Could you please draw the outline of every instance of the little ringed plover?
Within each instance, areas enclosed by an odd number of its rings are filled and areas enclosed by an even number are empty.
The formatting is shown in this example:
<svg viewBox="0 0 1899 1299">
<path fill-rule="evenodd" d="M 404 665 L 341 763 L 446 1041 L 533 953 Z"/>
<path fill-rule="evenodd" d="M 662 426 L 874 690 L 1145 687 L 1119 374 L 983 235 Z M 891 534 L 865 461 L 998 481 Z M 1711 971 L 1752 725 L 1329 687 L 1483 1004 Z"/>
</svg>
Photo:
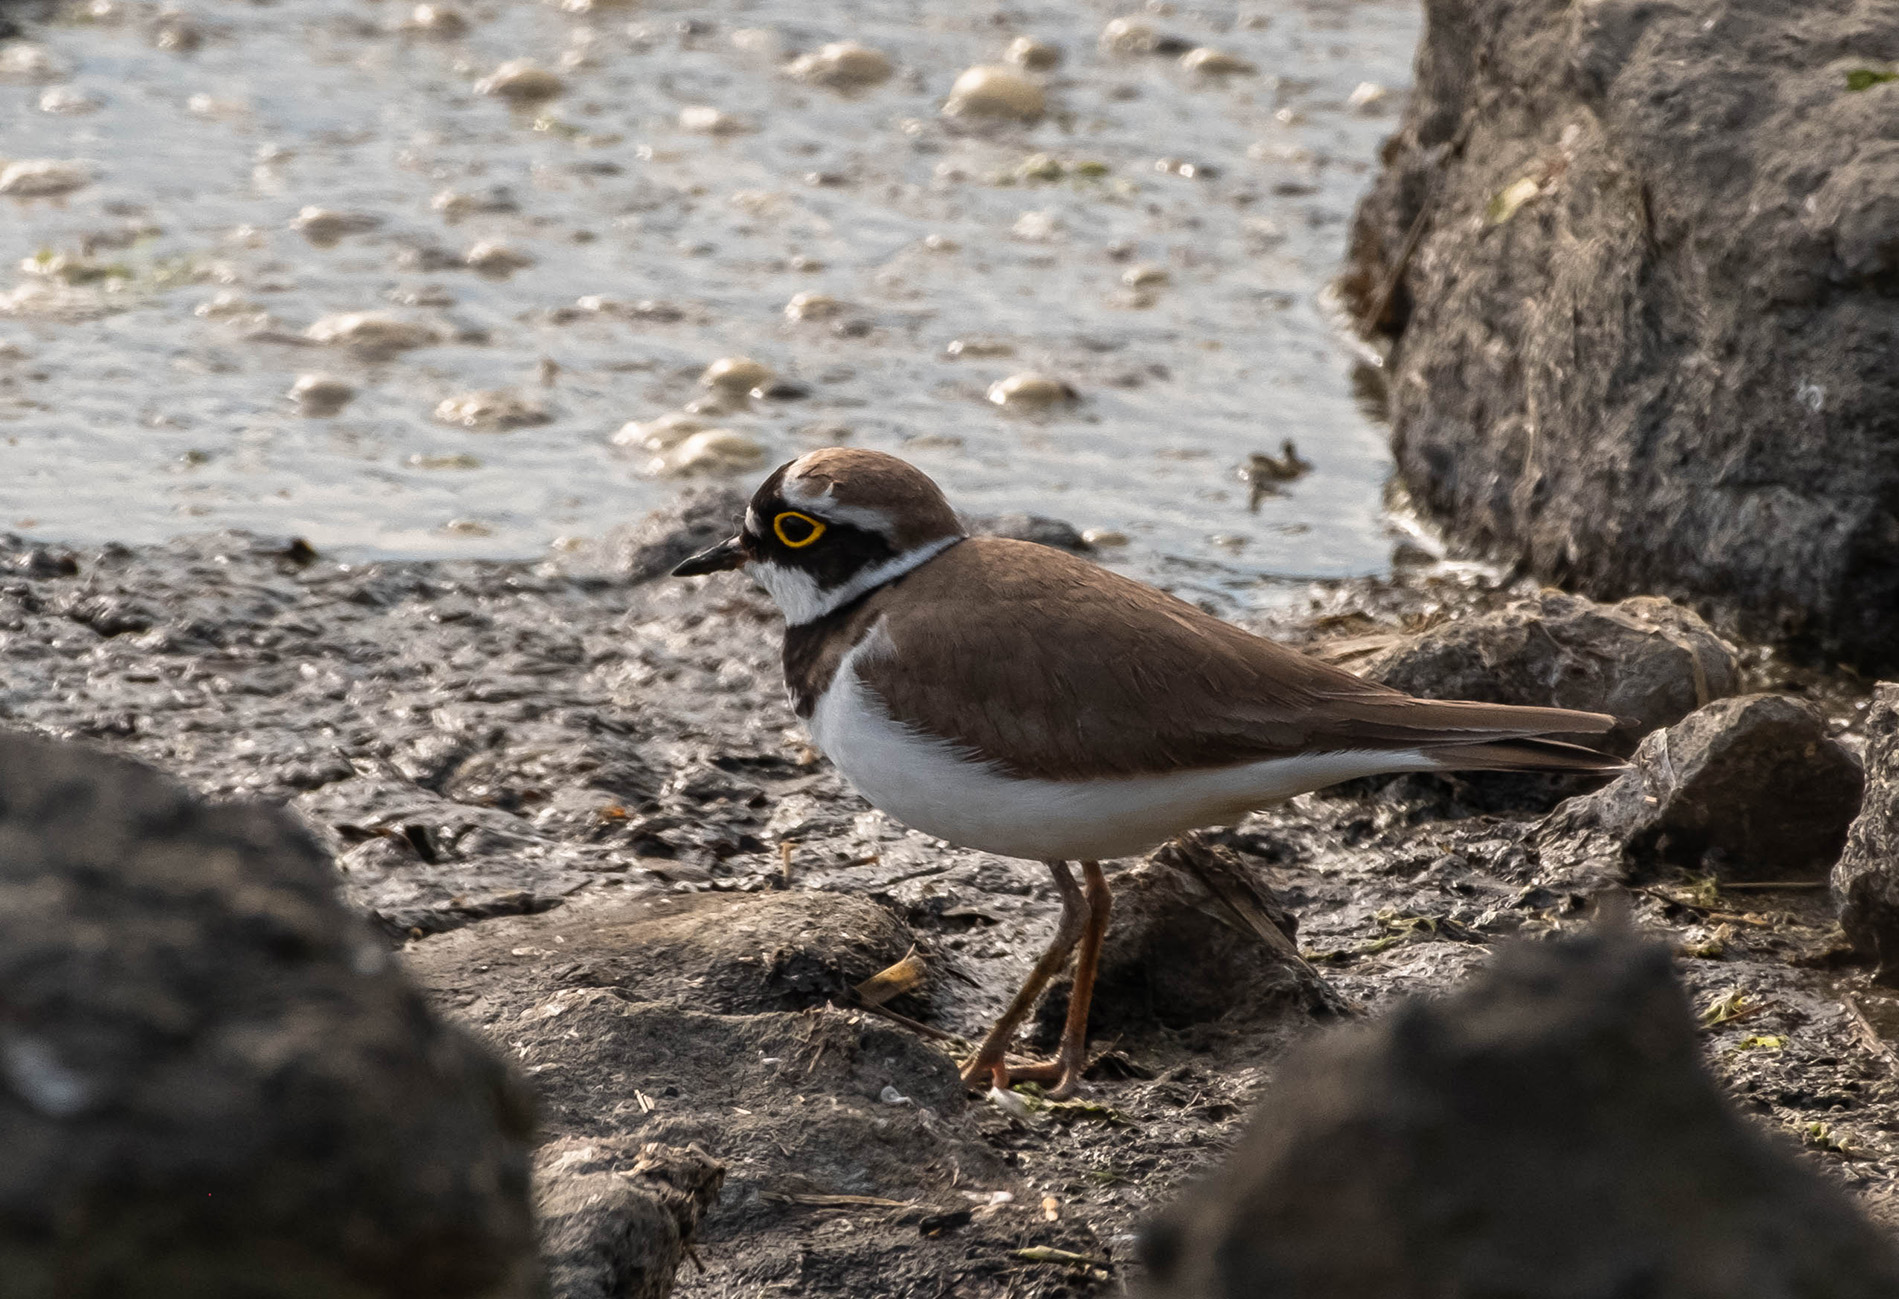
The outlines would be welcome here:
<svg viewBox="0 0 1899 1299">
<path fill-rule="evenodd" d="M 738 534 L 677 565 L 677 577 L 741 568 L 767 591 L 787 619 L 782 659 L 792 702 L 815 743 L 869 802 L 904 824 L 962 847 L 1047 863 L 1062 898 L 1057 936 L 963 1072 L 969 1082 L 1038 1079 L 1069 1095 L 1084 1069 L 1088 1008 L 1111 898 L 1099 861 L 1141 853 L 1191 829 L 1231 823 L 1257 808 L 1355 777 L 1384 773 L 1460 770 L 1611 772 L 1621 761 L 1547 736 L 1607 732 L 1615 719 L 1586 711 L 1417 699 L 1258 637 L 1177 598 L 1056 549 L 1014 540 L 968 536 L 937 484 L 911 464 L 880 452 L 828 447 L 779 466 L 754 493 Z M 1080 947 L 1062 1043 L 1053 1063 L 1012 1068 L 1004 1052 L 1043 988 Z"/>
</svg>

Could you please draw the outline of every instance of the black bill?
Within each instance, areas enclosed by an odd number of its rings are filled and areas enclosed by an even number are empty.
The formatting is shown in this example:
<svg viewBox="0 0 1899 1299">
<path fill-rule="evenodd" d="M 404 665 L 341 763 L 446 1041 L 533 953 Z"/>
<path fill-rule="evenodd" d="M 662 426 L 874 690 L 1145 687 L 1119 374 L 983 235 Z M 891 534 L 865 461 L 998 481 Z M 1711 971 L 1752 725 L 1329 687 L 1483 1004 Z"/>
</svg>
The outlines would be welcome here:
<svg viewBox="0 0 1899 1299">
<path fill-rule="evenodd" d="M 747 561 L 740 536 L 734 536 L 694 555 L 681 562 L 670 571 L 673 577 L 699 576 L 738 568 Z"/>
</svg>

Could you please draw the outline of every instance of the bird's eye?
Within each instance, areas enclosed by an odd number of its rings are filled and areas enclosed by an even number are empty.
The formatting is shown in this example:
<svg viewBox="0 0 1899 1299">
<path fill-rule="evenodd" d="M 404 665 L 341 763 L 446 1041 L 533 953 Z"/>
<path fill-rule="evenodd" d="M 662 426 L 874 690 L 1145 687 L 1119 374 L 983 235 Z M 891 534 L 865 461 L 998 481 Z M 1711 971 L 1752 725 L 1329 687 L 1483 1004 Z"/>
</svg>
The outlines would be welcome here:
<svg viewBox="0 0 1899 1299">
<path fill-rule="evenodd" d="M 783 512 L 775 517 L 773 527 L 776 536 L 787 547 L 795 549 L 806 547 L 818 540 L 826 530 L 826 524 L 799 512 Z"/>
</svg>

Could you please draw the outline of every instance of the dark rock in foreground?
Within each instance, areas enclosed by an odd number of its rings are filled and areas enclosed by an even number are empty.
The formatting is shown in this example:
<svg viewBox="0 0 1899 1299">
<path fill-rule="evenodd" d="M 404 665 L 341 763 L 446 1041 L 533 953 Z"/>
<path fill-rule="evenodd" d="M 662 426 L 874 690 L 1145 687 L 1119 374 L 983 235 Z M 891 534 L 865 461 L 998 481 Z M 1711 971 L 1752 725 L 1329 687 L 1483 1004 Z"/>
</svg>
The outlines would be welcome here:
<svg viewBox="0 0 1899 1299">
<path fill-rule="evenodd" d="M 1760 0 L 1572 4 L 1567 0 L 1429 0 L 1413 96 L 1355 224 L 1345 294 L 1364 328 L 1392 338 L 1388 388 L 1398 469 L 1413 498 L 1467 548 L 1519 562 L 1536 575 L 1602 597 L 1661 591 L 1720 604 L 1753 635 L 1796 638 L 1873 668 L 1899 664 L 1899 321 L 1899 86 L 1882 72 L 1899 43 L 1899 10 L 1866 0 L 1815 6 Z"/>
<path fill-rule="evenodd" d="M 631 1143 L 610 1139 L 583 1141 L 569 1138 L 550 1142 L 536 1153 L 537 1206 L 550 1293 L 560 1299 L 666 1299 L 702 1218 L 717 1200 L 725 1168 L 696 1147 L 679 1148 L 650 1143 L 632 1150 Z"/>
<path fill-rule="evenodd" d="M 1855 947 L 1878 962 L 1877 978 L 1886 983 L 1899 983 L 1899 684 L 1885 683 L 1878 687 L 1866 724 L 1865 791 L 1859 814 L 1851 826 L 1845 850 L 1832 874 L 1832 886 L 1841 907 L 1841 923 Z"/>
<path fill-rule="evenodd" d="M 1266 1020 L 1343 1010 L 1344 1001 L 1297 952 L 1296 921 L 1249 859 L 1198 833 L 1167 844 L 1142 861 L 1112 875 L 1113 915 L 1103 946 L 1090 1018 L 1091 1032 L 1099 1038 L 1160 1027 L 1177 1030 L 1200 1024 Z M 1073 979 L 1065 975 L 1041 1002 L 1036 1019 L 1038 1037 L 1052 1045 L 1059 1036 Z"/>
<path fill-rule="evenodd" d="M 1591 746 L 1627 756 L 1644 736 L 1739 688 L 1740 668 L 1737 652 L 1692 612 L 1661 598 L 1639 597 L 1606 606 L 1577 596 L 1546 592 L 1497 612 L 1447 621 L 1367 663 L 1361 674 L 1419 697 L 1567 708 L 1610 714 L 1619 724 L 1609 735 L 1584 737 Z"/>
<path fill-rule="evenodd" d="M 253 805 L 206 805 L 143 766 L 71 745 L 0 733 L 0 1188 L 0 1290 L 10 1297 L 140 1295 L 321 1299 L 523 1297 L 536 1293 L 528 1190 L 529 1102 L 500 1061 L 435 1016 L 372 930 L 340 903 L 332 865 L 291 817 Z"/>
<path fill-rule="evenodd" d="M 1144 1238 L 1150 1295 L 1178 1299 L 1297 1296 L 1301 1299 L 1421 1299 L 1446 1295 L 1507 1295 L 1522 1299 L 1641 1295 L 1649 1299 L 1867 1299 L 1899 1293 L 1899 1254 L 1834 1188 L 1738 1118 L 1700 1064 L 1695 1021 L 1664 949 L 1615 934 L 1512 947 L 1460 992 L 1437 1002 L 1413 1001 L 1375 1027 L 1334 1036 L 1292 1063 L 1226 1167 L 1173 1208 Z"/>
<path fill-rule="evenodd" d="M 1861 799 L 1863 777 L 1858 759 L 1828 735 L 1825 719 L 1811 703 L 1781 695 L 1749 695 L 1716 702 L 1642 742 L 1631 769 L 1601 790 L 1562 805 L 1537 833 L 1546 846 L 1603 835 L 1613 844 L 1624 870 L 1635 872 L 1663 865 L 1712 870 L 1725 878 L 1764 880 L 1810 877 L 1828 871 L 1838 859 Z"/>
</svg>

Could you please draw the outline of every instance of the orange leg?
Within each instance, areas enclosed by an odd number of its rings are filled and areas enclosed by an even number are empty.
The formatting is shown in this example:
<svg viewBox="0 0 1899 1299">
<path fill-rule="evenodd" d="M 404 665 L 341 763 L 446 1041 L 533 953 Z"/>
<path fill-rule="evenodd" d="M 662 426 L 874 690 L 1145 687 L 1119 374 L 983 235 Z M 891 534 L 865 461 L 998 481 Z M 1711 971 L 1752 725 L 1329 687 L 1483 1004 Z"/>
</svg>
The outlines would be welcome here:
<svg viewBox="0 0 1899 1299">
<path fill-rule="evenodd" d="M 1052 861 L 1046 863 L 1060 892 L 1062 909 L 1054 939 L 974 1055 L 962 1068 L 964 1083 L 978 1087 L 985 1081 L 1005 1091 L 1011 1083 L 1011 1071 L 1006 1062 L 1006 1050 L 1017 1028 L 1033 1007 L 1046 985 L 1060 970 L 1087 927 L 1089 904 L 1066 862 Z"/>
</svg>

